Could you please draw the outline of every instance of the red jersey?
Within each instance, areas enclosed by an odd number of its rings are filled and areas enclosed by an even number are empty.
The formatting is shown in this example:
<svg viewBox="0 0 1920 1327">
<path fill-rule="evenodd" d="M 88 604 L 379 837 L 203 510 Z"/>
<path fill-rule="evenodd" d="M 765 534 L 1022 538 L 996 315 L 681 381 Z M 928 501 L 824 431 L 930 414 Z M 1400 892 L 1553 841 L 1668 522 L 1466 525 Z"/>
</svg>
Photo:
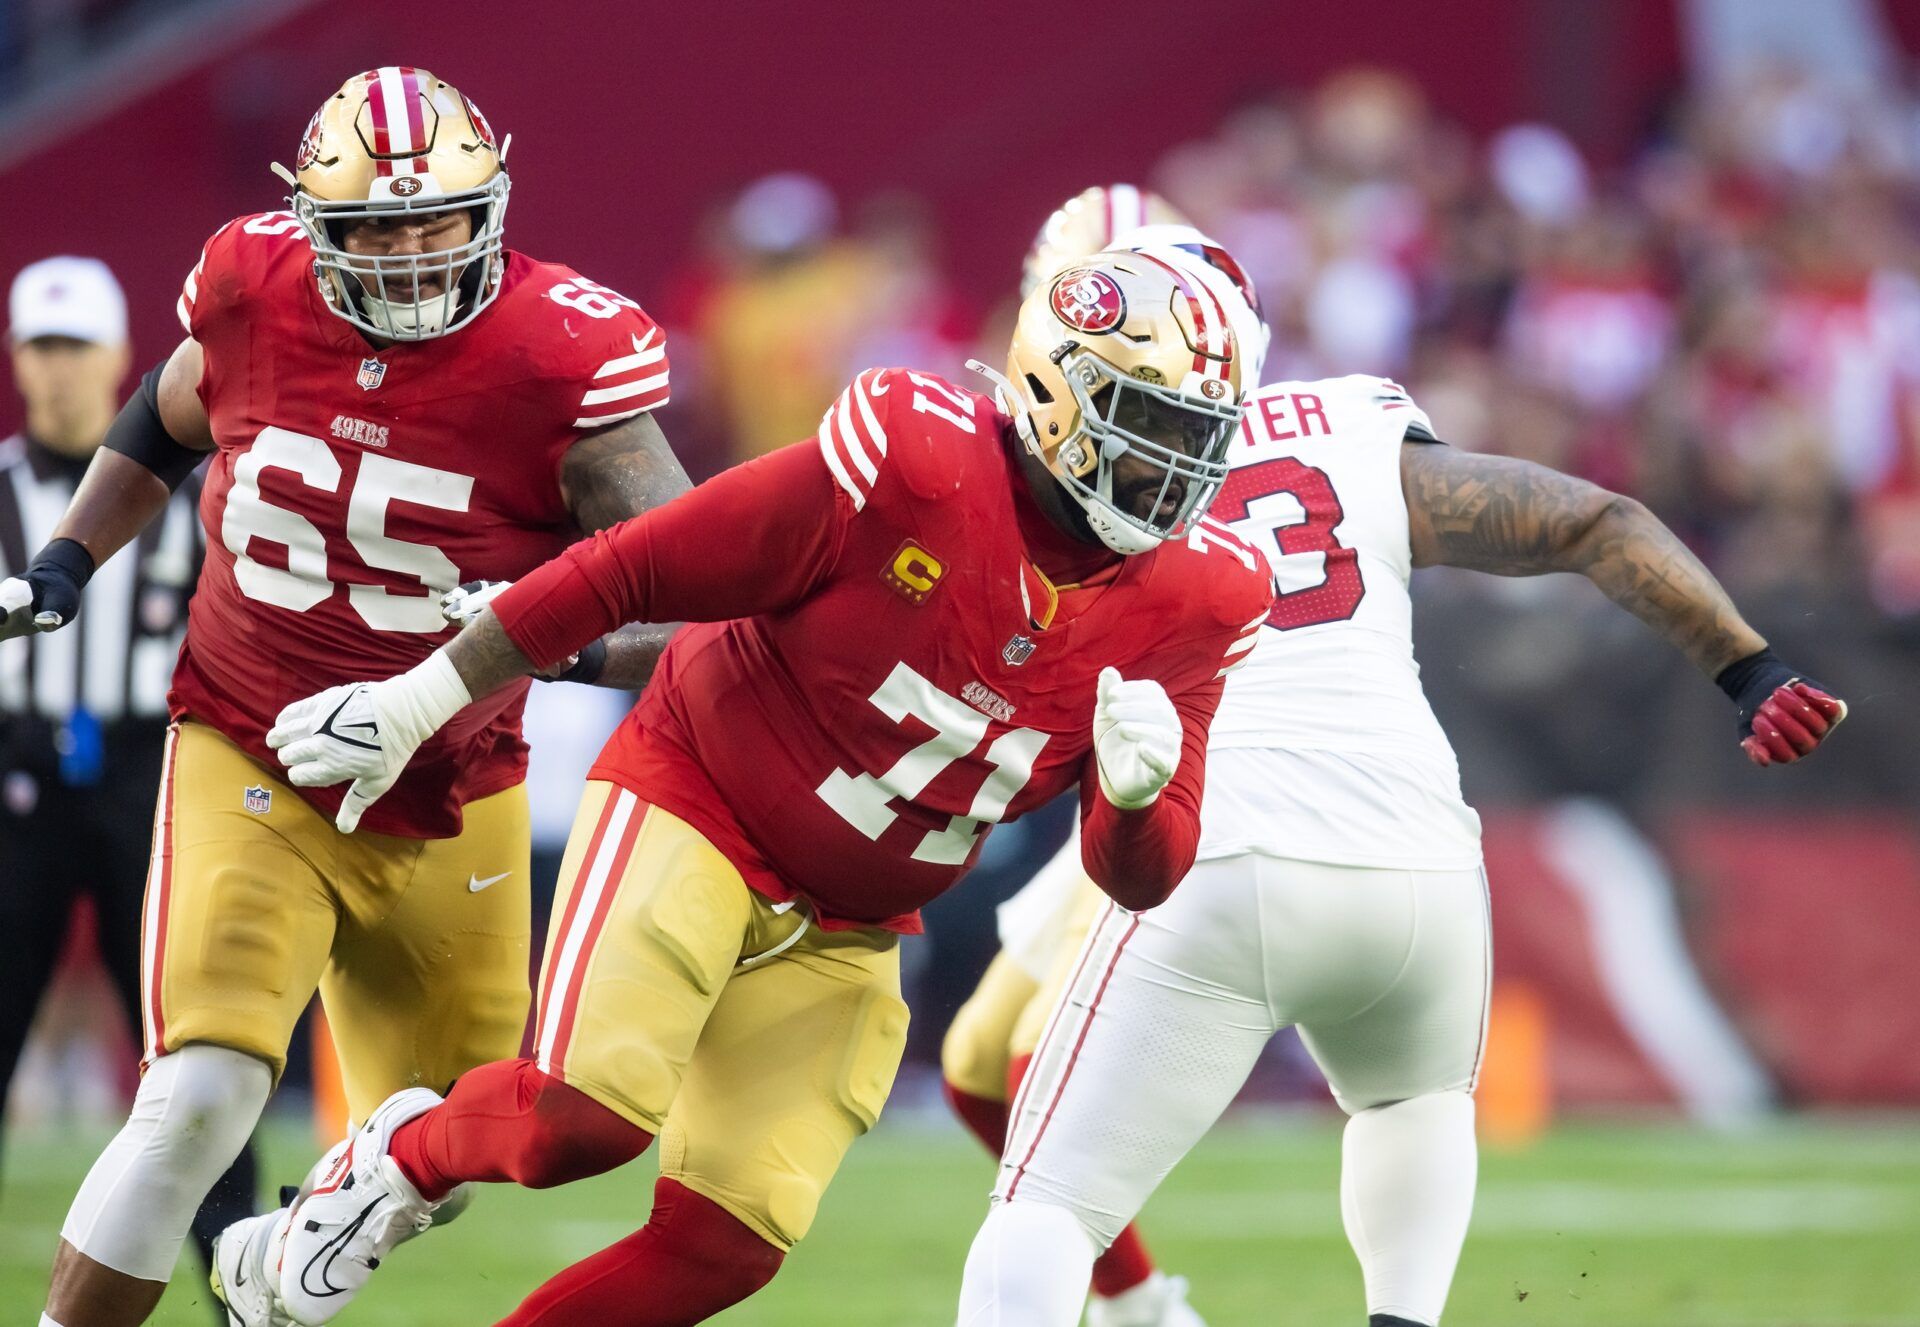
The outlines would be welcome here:
<svg viewBox="0 0 1920 1327">
<path fill-rule="evenodd" d="M 508 252 L 497 299 L 469 325 L 441 338 L 377 348 L 326 307 L 312 273 L 312 250 L 291 213 L 239 218 L 215 234 L 185 284 L 179 316 L 205 355 L 200 390 L 216 444 L 199 506 L 208 546 L 170 696 L 173 713 L 209 723 L 271 769 L 278 766 L 263 739 L 282 706 L 333 684 L 392 676 L 413 667 L 454 633 L 438 609 L 438 596 L 465 580 L 521 577 L 579 537 L 558 483 L 560 458 L 584 432 L 656 407 L 668 399 L 664 335 L 636 305 L 567 269 Z M 430 839 L 459 833 L 463 803 L 513 785 L 524 777 L 526 749 L 519 732 L 524 683 L 472 705 L 432 738 L 362 823 L 375 832 Z M 297 790 L 331 815 L 343 792 L 336 788 Z"/>
<path fill-rule="evenodd" d="M 1041 517 L 1018 470 L 1012 424 L 984 397 L 925 374 L 883 369 L 860 376 L 825 418 L 819 437 L 736 468 L 663 507 L 584 542 L 495 601 L 508 636 L 538 664 L 560 658 L 620 620 L 705 620 L 674 639 L 639 706 L 608 743 L 594 771 L 694 824 L 767 896 L 809 899 L 823 922 L 918 930 L 917 908 L 949 887 L 974 860 L 987 831 L 1081 783 L 1090 868 L 1098 879 L 1131 869 L 1129 853 L 1152 858 L 1177 878 L 1193 860 L 1208 726 L 1228 667 L 1240 660 L 1271 603 L 1271 573 L 1260 555 L 1222 528 L 1127 559 L 1066 539 Z M 1176 779 L 1142 812 L 1117 812 L 1097 793 L 1090 734 L 1098 673 L 1107 666 L 1162 683 L 1182 717 L 1186 737 Z M 1093 569 L 1082 587 L 1053 585 L 1033 559 L 1080 574 Z"/>
</svg>

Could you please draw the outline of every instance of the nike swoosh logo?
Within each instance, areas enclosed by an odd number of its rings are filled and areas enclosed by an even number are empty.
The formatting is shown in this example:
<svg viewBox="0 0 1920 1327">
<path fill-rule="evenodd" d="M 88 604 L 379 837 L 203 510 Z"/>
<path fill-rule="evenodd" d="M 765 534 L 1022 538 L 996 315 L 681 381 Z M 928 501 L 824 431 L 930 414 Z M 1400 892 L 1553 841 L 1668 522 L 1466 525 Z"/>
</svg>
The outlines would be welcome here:
<svg viewBox="0 0 1920 1327">
<path fill-rule="evenodd" d="M 346 744 L 374 751 L 380 750 L 378 743 L 365 741 L 348 736 L 335 726 L 335 721 L 353 697 L 349 695 L 330 713 L 317 730 L 321 734 L 330 736 Z M 340 727 L 367 730 L 376 740 L 378 736 L 377 722 L 359 722 L 342 725 Z"/>
<path fill-rule="evenodd" d="M 477 893 L 485 889 L 510 875 L 511 871 L 481 879 L 470 874 L 468 886 L 470 892 Z"/>
</svg>

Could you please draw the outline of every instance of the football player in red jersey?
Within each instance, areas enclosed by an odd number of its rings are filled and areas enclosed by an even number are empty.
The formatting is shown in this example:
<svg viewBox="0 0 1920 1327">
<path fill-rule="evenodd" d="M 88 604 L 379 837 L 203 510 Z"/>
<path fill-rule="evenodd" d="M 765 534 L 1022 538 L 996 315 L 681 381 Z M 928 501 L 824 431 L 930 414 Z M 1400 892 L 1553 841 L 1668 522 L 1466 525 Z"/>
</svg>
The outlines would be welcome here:
<svg viewBox="0 0 1920 1327">
<path fill-rule="evenodd" d="M 286 709 L 268 739 L 302 787 L 349 781 L 342 827 L 376 800 L 447 717 L 622 623 L 687 619 L 643 699 L 593 769 L 570 847 L 543 968 L 534 1055 L 465 1074 L 445 1100 L 425 1088 L 397 1094 L 327 1157 L 318 1184 L 296 1204 L 279 1263 L 285 1307 L 301 1323 L 327 1322 L 357 1293 L 399 1236 L 431 1220 L 436 1203 L 468 1179 L 550 1186 L 619 1166 L 662 1137 L 661 1176 L 646 1226 L 534 1291 L 507 1323 L 681 1324 L 702 1321 L 764 1286 L 806 1230 L 846 1149 L 877 1120 L 906 1040 L 896 945 L 919 927 L 917 909 L 961 876 L 989 828 L 1078 786 L 1087 870 L 1111 896 L 1136 909 L 1161 901 L 1193 860 L 1208 727 L 1223 684 L 1272 602 L 1270 569 L 1248 545 L 1202 519 L 1240 415 L 1242 365 L 1213 272 L 1150 258 L 1104 254 L 1045 283 L 1025 301 L 996 399 L 905 369 L 861 373 L 827 413 L 816 437 L 735 468 L 661 509 L 585 541 L 502 593 L 467 631 L 402 678 L 332 688 Z"/>
<path fill-rule="evenodd" d="M 247 1137 L 280 1071 L 293 1024 L 318 986 L 326 1004 L 355 1118 L 407 1083 L 441 1083 L 517 1049 L 527 1008 L 528 834 L 519 682 L 451 716 L 353 838 L 335 828 L 338 794 L 284 783 L 265 737 L 279 709 L 320 682 L 404 673 L 452 634 L 437 600 L 466 577 L 511 578 L 534 569 L 578 538 L 659 504 L 688 485 L 649 412 L 668 398 L 663 334 L 634 303 L 570 271 L 504 249 L 505 151 L 473 103 L 423 69 L 387 66 L 351 78 L 313 116 L 291 173 L 292 210 L 239 218 L 216 232 L 186 282 L 179 308 L 188 336 L 126 406 L 51 543 L 21 577 L 0 584 L 5 635 L 56 628 L 75 615 L 86 576 L 129 541 L 197 464 L 209 464 L 201 510 L 210 546 L 173 685 L 174 718 L 145 908 L 146 1068 L 130 1120 L 84 1182 L 65 1225 L 44 1321 L 67 1327 L 121 1327 L 143 1321 L 159 1298 L 195 1205 Z M 273 1312 L 261 1263 L 271 1215 L 230 1228 L 216 1257 L 216 1283 L 237 1323 L 267 1324 Z M 636 687 L 656 662 L 663 633 L 631 633 L 581 645 L 570 675 Z"/>
</svg>

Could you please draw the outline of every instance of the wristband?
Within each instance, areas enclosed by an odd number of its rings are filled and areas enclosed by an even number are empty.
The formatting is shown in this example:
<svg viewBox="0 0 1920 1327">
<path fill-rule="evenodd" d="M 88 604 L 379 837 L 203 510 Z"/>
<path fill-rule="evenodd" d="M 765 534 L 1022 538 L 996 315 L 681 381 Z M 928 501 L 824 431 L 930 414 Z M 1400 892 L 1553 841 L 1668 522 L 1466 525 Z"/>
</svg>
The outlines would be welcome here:
<svg viewBox="0 0 1920 1327">
<path fill-rule="evenodd" d="M 605 638 L 597 638 L 582 648 L 573 663 L 564 671 L 550 676 L 542 675 L 540 680 L 589 684 L 596 682 L 604 670 L 607 657 Z"/>
<path fill-rule="evenodd" d="M 26 575 L 30 580 L 36 572 L 43 575 L 50 570 L 55 571 L 71 582 L 76 593 L 86 585 L 96 569 L 92 556 L 79 541 L 64 537 L 51 540 L 34 558 L 27 568 Z"/>
</svg>

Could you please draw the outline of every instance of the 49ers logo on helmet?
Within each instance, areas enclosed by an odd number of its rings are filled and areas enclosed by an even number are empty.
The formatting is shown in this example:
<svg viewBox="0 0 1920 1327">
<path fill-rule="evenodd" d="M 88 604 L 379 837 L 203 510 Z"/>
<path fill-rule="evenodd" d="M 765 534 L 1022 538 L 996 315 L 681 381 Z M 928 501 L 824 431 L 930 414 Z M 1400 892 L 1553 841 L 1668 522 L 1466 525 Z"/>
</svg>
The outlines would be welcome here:
<svg viewBox="0 0 1920 1327">
<path fill-rule="evenodd" d="M 317 157 L 321 142 L 322 132 L 322 119 L 325 107 L 315 112 L 309 122 L 295 157 L 295 172 L 303 171 L 313 164 Z"/>
<path fill-rule="evenodd" d="M 1080 331 L 1093 334 L 1110 332 L 1126 318 L 1126 304 L 1123 292 L 1109 276 L 1095 269 L 1083 268 L 1064 273 L 1056 279 L 1051 292 L 1051 307 L 1059 320 Z"/>
</svg>

